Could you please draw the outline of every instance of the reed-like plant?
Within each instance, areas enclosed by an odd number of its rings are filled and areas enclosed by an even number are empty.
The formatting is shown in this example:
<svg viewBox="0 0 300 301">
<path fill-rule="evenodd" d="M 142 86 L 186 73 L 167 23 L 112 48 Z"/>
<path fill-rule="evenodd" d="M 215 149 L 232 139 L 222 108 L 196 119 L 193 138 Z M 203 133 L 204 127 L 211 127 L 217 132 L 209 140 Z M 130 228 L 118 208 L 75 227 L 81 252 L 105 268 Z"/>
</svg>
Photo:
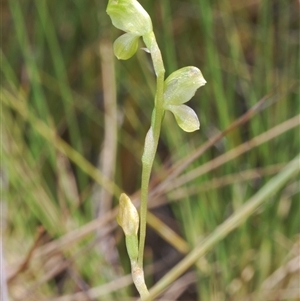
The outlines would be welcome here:
<svg viewBox="0 0 300 301">
<path fill-rule="evenodd" d="M 127 60 L 137 52 L 139 39 L 141 36 L 146 46 L 144 50 L 150 54 L 152 59 L 154 70 L 156 77 L 156 90 L 150 128 L 146 136 L 142 158 L 141 194 L 140 215 L 125 192 L 120 197 L 120 207 L 117 219 L 125 234 L 127 251 L 131 262 L 131 266 L 133 281 L 142 299 L 146 299 L 149 294 L 144 278 L 143 265 L 143 257 L 146 232 L 146 222 L 149 181 L 159 139 L 163 118 L 166 110 L 171 111 L 174 115 L 178 125 L 186 132 L 192 132 L 200 128 L 200 123 L 195 111 L 184 104 L 193 97 L 197 89 L 205 84 L 206 82 L 198 68 L 191 66 L 182 68 L 174 72 L 165 79 L 165 71 L 163 59 L 154 34 L 151 18 L 138 1 L 134 0 L 109 0 L 107 8 L 107 12 L 111 19 L 114 26 L 125 32 L 114 43 L 114 53 L 118 59 Z M 140 230 L 138 239 L 138 229 Z"/>
</svg>

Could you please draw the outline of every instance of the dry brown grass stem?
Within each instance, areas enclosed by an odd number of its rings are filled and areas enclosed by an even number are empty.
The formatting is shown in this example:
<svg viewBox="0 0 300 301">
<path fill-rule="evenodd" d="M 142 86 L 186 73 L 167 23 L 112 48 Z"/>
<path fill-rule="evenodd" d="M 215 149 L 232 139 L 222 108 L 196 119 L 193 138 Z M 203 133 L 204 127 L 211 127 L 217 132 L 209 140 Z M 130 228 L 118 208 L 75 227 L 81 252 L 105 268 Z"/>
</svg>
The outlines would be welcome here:
<svg viewBox="0 0 300 301">
<path fill-rule="evenodd" d="M 25 259 L 24 257 L 23 261 L 11 275 L 8 275 L 7 282 L 9 284 L 11 284 L 19 275 L 21 273 L 27 269 L 31 260 L 33 254 L 35 250 L 38 246 L 41 240 L 44 233 L 45 233 L 45 229 L 43 228 L 38 228 L 37 238 L 35 239 L 33 244 L 30 249 L 27 253 Z"/>
<path fill-rule="evenodd" d="M 188 173 L 181 176 L 169 183 L 168 187 L 163 191 L 167 192 L 172 190 L 185 184 L 202 175 L 207 173 L 228 162 L 234 159 L 256 147 L 273 139 L 289 130 L 294 128 L 300 125 L 300 115 L 297 115 L 263 133 L 244 143 L 222 155 L 193 170 Z"/>
<path fill-rule="evenodd" d="M 101 59 L 101 65 L 103 89 L 104 113 L 104 138 L 102 149 L 99 156 L 98 168 L 102 173 L 105 178 L 112 182 L 114 181 L 117 158 L 117 132 L 118 128 L 117 123 L 117 102 L 115 76 L 113 49 L 111 41 L 107 40 L 102 40 L 99 46 L 99 50 Z M 108 213 L 112 209 L 113 193 L 97 183 L 95 183 L 92 191 L 91 200 L 95 210 L 95 217 L 100 218 Z M 111 233 L 106 231 L 106 226 L 97 228 L 97 237 L 102 237 L 102 240 L 98 242 L 99 249 L 106 261 L 112 264 L 116 261 L 115 258 L 118 258 L 117 250 L 115 247 L 115 241 Z M 105 236 L 102 235 L 103 231 L 107 233 Z"/>
<path fill-rule="evenodd" d="M 237 173 L 230 174 L 207 181 L 201 183 L 201 186 L 196 184 L 197 185 L 192 185 L 187 188 L 185 187 L 182 188 L 180 187 L 168 193 L 168 200 L 170 201 L 178 200 L 182 198 L 188 194 L 189 196 L 197 194 L 206 191 L 214 190 L 219 189 L 225 186 L 234 184 L 238 183 L 251 181 L 262 178 L 264 176 L 272 175 L 276 173 L 283 168 L 284 164 L 282 163 L 277 164 L 261 168 L 257 168 L 245 170 L 243 170 Z"/>
</svg>

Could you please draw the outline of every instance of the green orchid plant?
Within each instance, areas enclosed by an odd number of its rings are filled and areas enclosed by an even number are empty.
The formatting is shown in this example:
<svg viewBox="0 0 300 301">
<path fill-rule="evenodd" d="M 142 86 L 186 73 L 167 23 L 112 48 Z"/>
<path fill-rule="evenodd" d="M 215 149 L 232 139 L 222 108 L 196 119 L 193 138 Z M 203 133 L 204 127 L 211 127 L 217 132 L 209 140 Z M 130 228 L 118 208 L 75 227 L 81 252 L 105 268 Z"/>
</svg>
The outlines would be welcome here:
<svg viewBox="0 0 300 301">
<path fill-rule="evenodd" d="M 111 19 L 114 26 L 119 29 L 126 32 L 114 41 L 114 53 L 118 59 L 126 60 L 132 57 L 138 49 L 139 38 L 142 38 L 146 46 L 146 50 L 151 56 L 156 77 L 156 92 L 150 127 L 145 139 L 144 150 L 142 157 L 141 205 L 140 206 L 140 215 L 126 194 L 122 193 L 120 197 L 120 205 L 117 220 L 120 225 L 124 230 L 127 250 L 131 262 L 131 266 L 133 281 L 143 301 L 149 297 L 149 293 L 145 283 L 143 269 L 143 258 L 146 230 L 146 224 L 148 193 L 149 181 L 158 143 L 163 118 L 166 110 L 171 111 L 174 115 L 177 123 L 185 132 L 192 132 L 200 129 L 200 123 L 195 111 L 184 104 L 193 97 L 197 89 L 205 84 L 206 82 L 198 68 L 191 66 L 182 68 L 174 72 L 165 80 L 165 70 L 160 50 L 157 44 L 153 29 L 151 18 L 138 1 L 134 0 L 109 0 L 107 8 L 107 12 Z M 138 238 L 138 227 L 140 229 Z"/>
</svg>

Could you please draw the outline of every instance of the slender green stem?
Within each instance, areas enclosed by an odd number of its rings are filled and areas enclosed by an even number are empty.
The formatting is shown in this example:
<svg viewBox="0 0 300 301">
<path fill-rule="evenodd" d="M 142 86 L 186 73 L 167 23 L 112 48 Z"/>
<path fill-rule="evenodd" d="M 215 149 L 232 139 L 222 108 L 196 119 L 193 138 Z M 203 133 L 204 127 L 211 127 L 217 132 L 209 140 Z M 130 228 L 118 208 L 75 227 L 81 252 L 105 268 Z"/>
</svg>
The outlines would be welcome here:
<svg viewBox="0 0 300 301">
<path fill-rule="evenodd" d="M 131 265 L 132 275 L 133 281 L 140 295 L 142 301 L 148 298 L 149 296 L 149 292 L 145 283 L 144 274 L 143 269 L 139 267 L 138 263 L 136 261 L 132 260 L 131 261 Z"/>
<path fill-rule="evenodd" d="M 155 105 L 152 116 L 151 126 L 146 137 L 144 151 L 142 159 L 142 172 L 141 195 L 140 218 L 140 230 L 139 245 L 138 266 L 143 269 L 143 258 L 146 230 L 147 205 L 148 199 L 148 189 L 151 172 L 160 134 L 161 125 L 164 114 L 163 103 L 164 77 L 165 71 L 160 50 L 157 44 L 154 33 L 151 32 L 143 36 L 144 41 L 151 54 L 154 68 L 157 78 L 157 87 L 155 99 Z"/>
</svg>

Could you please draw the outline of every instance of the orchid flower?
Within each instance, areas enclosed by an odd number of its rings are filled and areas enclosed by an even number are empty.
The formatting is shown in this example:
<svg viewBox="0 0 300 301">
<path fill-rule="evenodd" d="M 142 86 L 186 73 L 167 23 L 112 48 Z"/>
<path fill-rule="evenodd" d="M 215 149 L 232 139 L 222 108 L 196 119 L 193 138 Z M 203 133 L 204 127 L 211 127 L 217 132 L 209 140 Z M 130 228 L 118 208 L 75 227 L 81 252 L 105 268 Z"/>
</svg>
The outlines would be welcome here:
<svg viewBox="0 0 300 301">
<path fill-rule="evenodd" d="M 203 86 L 206 82 L 200 70 L 196 67 L 189 66 L 180 69 L 174 72 L 165 80 L 164 95 L 164 109 L 172 112 L 173 113 L 178 124 L 184 131 L 188 132 L 192 132 L 200 128 L 200 123 L 195 111 L 188 106 L 183 104 L 192 98 L 199 87 Z"/>
</svg>

